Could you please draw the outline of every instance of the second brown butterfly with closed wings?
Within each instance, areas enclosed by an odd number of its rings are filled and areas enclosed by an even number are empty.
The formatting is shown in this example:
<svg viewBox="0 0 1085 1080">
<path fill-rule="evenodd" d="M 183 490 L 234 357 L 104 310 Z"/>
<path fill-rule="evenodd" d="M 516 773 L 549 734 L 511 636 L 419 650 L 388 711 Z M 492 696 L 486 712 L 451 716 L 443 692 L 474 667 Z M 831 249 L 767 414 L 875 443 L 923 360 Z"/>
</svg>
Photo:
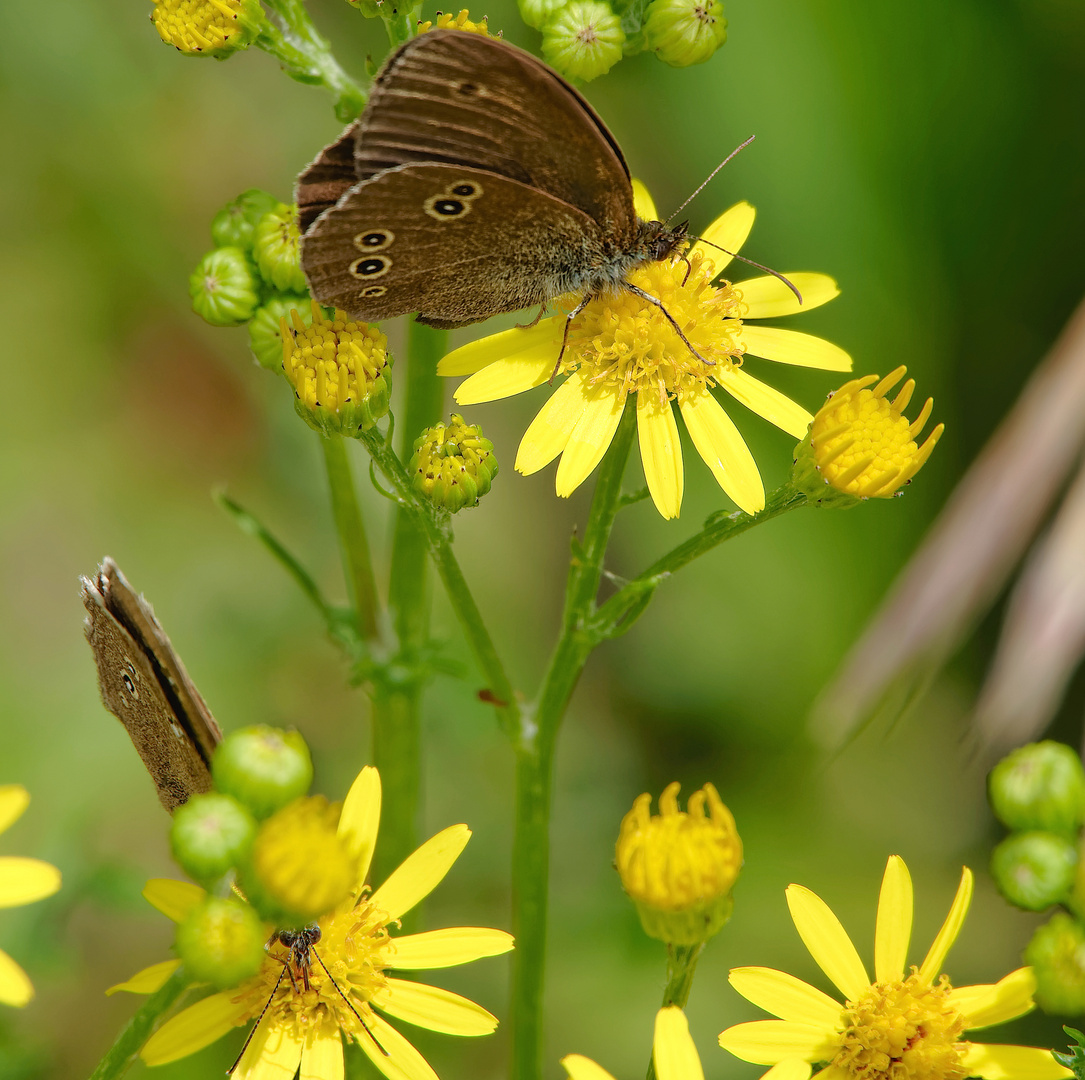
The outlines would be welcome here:
<svg viewBox="0 0 1085 1080">
<path fill-rule="evenodd" d="M 660 302 L 624 280 L 634 266 L 670 256 L 684 240 L 687 228 L 637 218 L 628 167 L 614 138 L 581 95 L 542 62 L 503 41 L 461 31 L 437 29 L 410 40 L 391 56 L 377 77 L 365 112 L 300 175 L 297 188 L 302 264 L 315 298 L 368 322 L 418 311 L 418 321 L 446 329 L 542 304 L 564 293 L 583 295 L 583 303 L 598 293 L 625 288 L 658 307 Z"/>
</svg>

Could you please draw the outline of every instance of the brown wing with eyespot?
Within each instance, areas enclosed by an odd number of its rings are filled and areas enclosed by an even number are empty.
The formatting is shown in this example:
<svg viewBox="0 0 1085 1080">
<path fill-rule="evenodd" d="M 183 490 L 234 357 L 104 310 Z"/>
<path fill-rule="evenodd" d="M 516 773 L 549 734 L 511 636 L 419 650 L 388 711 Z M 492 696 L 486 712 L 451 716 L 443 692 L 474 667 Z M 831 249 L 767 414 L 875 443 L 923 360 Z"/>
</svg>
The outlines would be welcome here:
<svg viewBox="0 0 1085 1080">
<path fill-rule="evenodd" d="M 456 165 L 403 165 L 356 185 L 336 206 L 322 215 L 302 239 L 302 259 L 315 298 L 348 311 L 354 318 L 373 321 L 417 311 L 421 321 L 444 326 L 466 325 L 500 313 L 533 307 L 565 292 L 578 291 L 602 259 L 603 236 L 597 223 L 581 211 L 537 189 L 490 172 Z"/>
</svg>

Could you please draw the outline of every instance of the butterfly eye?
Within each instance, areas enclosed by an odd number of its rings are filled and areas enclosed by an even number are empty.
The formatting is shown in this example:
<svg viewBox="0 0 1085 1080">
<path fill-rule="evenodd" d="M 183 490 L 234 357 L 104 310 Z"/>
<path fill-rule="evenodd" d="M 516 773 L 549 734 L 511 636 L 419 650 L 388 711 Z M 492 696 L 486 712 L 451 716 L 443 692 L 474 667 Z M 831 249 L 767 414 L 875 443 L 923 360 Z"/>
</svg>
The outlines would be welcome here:
<svg viewBox="0 0 1085 1080">
<path fill-rule="evenodd" d="M 447 220 L 465 215 L 470 211 L 470 206 L 460 199 L 456 199 L 443 196 L 437 196 L 426 200 L 423 206 L 426 213 L 437 220 Z"/>
<path fill-rule="evenodd" d="M 394 235 L 391 230 L 380 229 L 358 234 L 354 237 L 353 244 L 361 251 L 368 252 L 385 248 L 391 245 L 394 239 Z"/>
<path fill-rule="evenodd" d="M 351 273 L 356 277 L 363 278 L 372 278 L 379 277 L 388 272 L 393 262 L 389 257 L 381 255 L 358 259 L 351 263 L 349 268 Z"/>
</svg>

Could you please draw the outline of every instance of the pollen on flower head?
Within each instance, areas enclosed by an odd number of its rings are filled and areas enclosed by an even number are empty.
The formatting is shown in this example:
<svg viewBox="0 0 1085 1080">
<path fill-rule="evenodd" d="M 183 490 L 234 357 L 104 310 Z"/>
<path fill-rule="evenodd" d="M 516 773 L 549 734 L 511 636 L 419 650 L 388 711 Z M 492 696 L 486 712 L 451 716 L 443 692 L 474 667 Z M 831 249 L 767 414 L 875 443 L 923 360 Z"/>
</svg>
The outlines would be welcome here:
<svg viewBox="0 0 1085 1080">
<path fill-rule="evenodd" d="M 831 395 L 815 416 L 805 440 L 797 446 L 793 483 L 823 504 L 848 505 L 873 497 L 888 498 L 894 496 L 926 462 L 943 431 L 944 424 L 937 425 L 920 446 L 915 441 L 929 419 L 934 403 L 929 397 L 913 423 L 902 414 L 914 393 L 915 381 L 908 379 L 892 401 L 886 396 L 907 372 L 903 365 L 882 379 L 874 375 L 850 381 Z M 830 488 L 847 497 L 844 503 L 833 499 Z"/>
<path fill-rule="evenodd" d="M 469 9 L 462 9 L 457 14 L 437 12 L 436 19 L 418 23 L 418 34 L 424 33 L 435 27 L 441 29 L 452 29 L 479 34 L 484 37 L 491 37 L 486 16 L 477 22 L 470 19 Z"/>
<path fill-rule="evenodd" d="M 173 46 L 186 55 L 223 57 L 247 47 L 257 35 L 265 19 L 258 0 L 156 0 L 152 20 L 163 41 Z"/>
<path fill-rule="evenodd" d="M 335 311 L 333 318 L 326 318 L 318 305 L 312 302 L 313 319 L 310 327 L 294 312 L 289 323 L 284 317 L 280 323 L 283 342 L 283 369 L 295 392 L 295 405 L 298 412 L 313 428 L 325 434 L 355 435 L 372 427 L 389 409 L 391 360 L 386 351 L 387 338 L 374 326 L 350 321 L 343 311 Z"/>
<path fill-rule="evenodd" d="M 490 490 L 492 478 L 499 472 L 491 441 L 483 437 L 478 425 L 467 425 L 459 414 L 452 414 L 450 424 L 439 423 L 425 430 L 413 445 L 415 451 L 408 468 L 414 487 L 432 501 L 454 513 L 463 507 L 477 505 L 480 498 Z"/>
<path fill-rule="evenodd" d="M 726 922 L 732 907 L 731 892 L 742 865 L 742 845 L 733 817 L 711 783 L 689 797 L 685 813 L 679 809 L 677 797 L 680 785 L 674 781 L 660 795 L 658 816 L 650 814 L 651 796 L 646 793 L 638 797 L 622 821 L 616 848 L 616 864 L 625 890 L 635 902 L 646 934 L 677 944 L 696 944 L 715 934 Z"/>
<path fill-rule="evenodd" d="M 304 925 L 331 911 L 351 895 L 357 883 L 358 860 L 337 832 L 340 808 L 331 804 L 322 796 L 306 796 L 295 800 L 268 818 L 262 825 L 252 846 L 251 871 L 243 875 L 252 902 L 263 915 L 281 925 Z"/>
<path fill-rule="evenodd" d="M 842 1044 L 832 1064 L 845 1070 L 857 1080 L 961 1080 L 969 1074 L 962 1057 L 964 1047 L 959 1041 L 965 1029 L 965 1018 L 950 1002 L 951 986 L 944 975 L 938 985 L 931 985 L 913 970 L 906 979 L 873 984 L 858 1000 L 847 1002 L 843 1015 Z"/>
</svg>

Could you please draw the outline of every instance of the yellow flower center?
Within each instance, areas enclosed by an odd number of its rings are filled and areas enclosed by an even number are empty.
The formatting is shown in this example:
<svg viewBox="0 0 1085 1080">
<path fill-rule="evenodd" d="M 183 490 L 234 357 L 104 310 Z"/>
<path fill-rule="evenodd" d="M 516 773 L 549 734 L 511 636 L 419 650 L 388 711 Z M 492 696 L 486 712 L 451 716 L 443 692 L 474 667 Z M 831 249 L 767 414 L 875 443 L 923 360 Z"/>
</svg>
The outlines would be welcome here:
<svg viewBox="0 0 1085 1080">
<path fill-rule="evenodd" d="M 434 27 L 445 29 L 449 28 L 478 34 L 485 37 L 492 36 L 488 30 L 487 19 L 484 15 L 481 21 L 475 22 L 470 19 L 468 9 L 462 9 L 458 14 L 444 13 L 438 12 L 436 21 L 427 20 L 418 24 L 418 34 L 426 32 Z"/>
<path fill-rule="evenodd" d="M 242 0 L 156 0 L 153 21 L 163 41 L 185 52 L 201 52 L 229 45 L 243 34 L 244 28 L 240 19 Z"/>
<path fill-rule="evenodd" d="M 332 1035 L 341 1030 L 351 1038 L 361 1032 L 360 1016 L 372 1032 L 372 1011 L 369 1001 L 386 985 L 385 965 L 388 936 L 383 912 L 375 910 L 363 899 L 357 906 L 339 911 L 319 920 L 320 939 L 309 948 L 307 966 L 296 963 L 300 956 L 277 939 L 269 949 L 269 956 L 259 974 L 239 987 L 235 1000 L 239 1006 L 237 1025 L 258 1017 L 268 1004 L 261 1024 L 288 1027 L 301 1039 L 309 1032 Z"/>
<path fill-rule="evenodd" d="M 687 339 L 685 343 L 663 311 L 625 289 L 593 300 L 573 322 L 561 367 L 567 374 L 579 368 L 586 374 L 589 385 L 610 384 L 621 394 L 645 392 L 658 394 L 661 404 L 676 397 L 680 400 L 695 389 L 713 385 L 720 369 L 741 366 L 740 320 L 741 294 L 727 281 L 712 285 L 713 262 L 697 252 L 684 258 L 648 263 L 630 272 L 629 281 L 660 301 Z"/>
<path fill-rule="evenodd" d="M 948 1001 L 952 988 L 944 975 L 939 985 L 933 986 L 920 979 L 914 970 L 905 980 L 873 984 L 858 1000 L 848 1002 L 843 1013 L 844 1030 L 842 1045 L 832 1064 L 846 1070 L 858 1080 L 961 1080 L 968 1074 L 962 1060 L 963 1045 L 957 1041 L 964 1031 L 965 1019 Z"/>
<path fill-rule="evenodd" d="M 900 367 L 879 382 L 876 375 L 853 380 L 834 393 L 814 418 L 809 439 L 816 465 L 826 482 L 836 489 L 861 498 L 890 497 L 913 476 L 926 461 L 945 427 L 939 424 L 921 446 L 914 440 L 927 422 L 934 404 L 929 398 L 915 422 L 911 423 L 902 414 L 914 391 L 914 381 L 909 379 L 891 402 L 886 395 L 902 378 L 907 369 Z"/>
</svg>

